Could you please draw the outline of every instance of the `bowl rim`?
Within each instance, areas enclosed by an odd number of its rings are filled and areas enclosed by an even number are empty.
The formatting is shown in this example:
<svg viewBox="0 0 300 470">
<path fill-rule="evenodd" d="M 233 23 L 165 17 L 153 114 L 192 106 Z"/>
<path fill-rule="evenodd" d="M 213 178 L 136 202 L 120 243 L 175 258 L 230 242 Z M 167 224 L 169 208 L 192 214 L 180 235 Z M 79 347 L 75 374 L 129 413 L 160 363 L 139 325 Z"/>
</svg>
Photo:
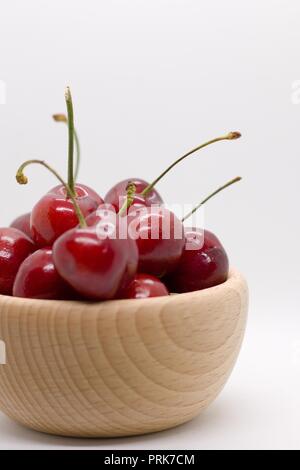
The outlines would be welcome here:
<svg viewBox="0 0 300 470">
<path fill-rule="evenodd" d="M 27 306 L 31 305 L 33 307 L 52 307 L 56 308 L 60 307 L 73 308 L 85 306 L 86 309 L 94 310 L 97 308 L 112 307 L 118 305 L 122 305 L 123 308 L 135 306 L 140 308 L 144 303 L 145 305 L 154 304 L 165 305 L 176 300 L 181 301 L 192 301 L 194 298 L 199 300 L 208 296 L 218 296 L 231 289 L 239 290 L 239 286 L 246 284 L 246 281 L 242 274 L 235 268 L 231 268 L 229 272 L 228 279 L 223 283 L 206 289 L 184 293 L 172 293 L 167 296 L 156 297 L 143 299 L 117 299 L 101 301 L 77 300 L 57 300 L 37 299 L 23 298 L 4 295 L 0 295 L 0 304 L 7 304 L 12 305 L 15 307 Z"/>
</svg>

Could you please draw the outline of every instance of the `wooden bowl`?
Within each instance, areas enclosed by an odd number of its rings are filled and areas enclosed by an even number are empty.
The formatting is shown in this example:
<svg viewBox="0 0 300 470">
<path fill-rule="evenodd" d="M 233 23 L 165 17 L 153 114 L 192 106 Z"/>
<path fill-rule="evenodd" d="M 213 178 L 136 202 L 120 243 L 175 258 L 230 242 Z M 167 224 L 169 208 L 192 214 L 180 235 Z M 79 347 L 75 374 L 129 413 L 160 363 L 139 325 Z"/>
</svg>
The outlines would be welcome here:
<svg viewBox="0 0 300 470">
<path fill-rule="evenodd" d="M 126 300 L 95 303 L 31 300 L 0 296 L 0 339 L 6 343 L 7 363 L 0 366 L 0 408 L 6 415 L 32 429 L 57 435 L 85 437 L 104 437 L 136 435 L 167 429 L 190 420 L 211 403 L 223 388 L 238 356 L 244 333 L 247 315 L 248 297 L 246 282 L 237 271 L 232 271 L 226 283 L 203 291 L 142 300 Z"/>
</svg>

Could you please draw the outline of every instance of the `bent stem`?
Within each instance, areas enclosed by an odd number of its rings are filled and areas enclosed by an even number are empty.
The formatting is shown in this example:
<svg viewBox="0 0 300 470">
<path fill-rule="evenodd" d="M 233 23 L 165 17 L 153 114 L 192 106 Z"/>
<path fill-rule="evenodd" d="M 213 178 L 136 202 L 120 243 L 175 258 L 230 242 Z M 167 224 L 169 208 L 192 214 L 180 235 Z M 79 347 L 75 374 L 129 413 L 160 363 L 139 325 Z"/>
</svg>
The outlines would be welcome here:
<svg viewBox="0 0 300 470">
<path fill-rule="evenodd" d="M 28 160 L 21 165 L 18 170 L 16 175 L 16 179 L 18 183 L 23 185 L 28 183 L 28 179 L 24 173 L 26 167 L 32 164 L 38 164 L 43 166 L 55 176 L 65 188 L 68 195 L 72 202 L 74 206 L 75 212 L 78 218 L 79 224 L 81 228 L 87 227 L 84 217 L 76 199 L 69 186 L 59 174 L 50 166 L 44 161 L 40 160 Z"/>
<path fill-rule="evenodd" d="M 134 200 L 134 197 L 136 193 L 136 187 L 134 183 L 130 182 L 129 182 L 127 186 L 127 193 L 126 198 L 122 206 L 119 211 L 118 215 L 121 216 L 123 215 L 132 204 Z"/>
<path fill-rule="evenodd" d="M 218 137 L 204 143 L 191 150 L 182 156 L 173 163 L 158 177 L 150 184 L 145 188 L 141 194 L 143 195 L 141 196 L 146 196 L 163 177 L 172 169 L 179 163 L 192 154 L 210 145 L 220 141 L 229 140 L 235 140 L 241 137 L 241 133 L 236 131 L 234 132 L 230 132 L 227 134 L 223 136 Z"/>
<path fill-rule="evenodd" d="M 191 212 L 190 212 L 182 218 L 182 222 L 183 222 L 189 218 L 191 216 L 203 205 L 216 195 L 225 189 L 234 184 L 238 182 L 243 178 L 240 177 L 236 177 L 228 182 L 224 185 L 220 187 L 202 201 L 196 206 L 193 208 Z"/>
<path fill-rule="evenodd" d="M 77 181 L 80 167 L 81 157 L 81 148 L 78 133 L 75 127 L 74 128 L 74 139 L 76 150 L 76 160 L 74 174 L 74 178 L 75 182 Z M 52 117 L 55 122 L 63 122 L 68 125 L 68 120 L 65 114 L 54 114 Z"/>
<path fill-rule="evenodd" d="M 67 87 L 65 93 L 65 98 L 67 109 L 68 119 L 67 119 L 69 139 L 68 140 L 68 186 L 74 197 L 75 195 L 74 169 L 74 119 L 73 104 L 72 99 L 71 92 L 69 87 Z"/>
</svg>

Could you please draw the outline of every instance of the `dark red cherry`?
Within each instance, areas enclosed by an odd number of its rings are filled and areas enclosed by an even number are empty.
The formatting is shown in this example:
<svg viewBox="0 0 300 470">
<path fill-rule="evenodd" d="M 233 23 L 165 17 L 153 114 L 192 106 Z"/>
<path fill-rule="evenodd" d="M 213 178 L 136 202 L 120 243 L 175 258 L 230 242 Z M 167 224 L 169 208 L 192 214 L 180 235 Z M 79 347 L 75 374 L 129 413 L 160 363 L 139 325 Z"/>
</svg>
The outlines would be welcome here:
<svg viewBox="0 0 300 470">
<path fill-rule="evenodd" d="M 136 274 L 133 279 L 129 284 L 127 288 L 122 291 L 122 298 L 127 299 L 141 299 L 153 297 L 167 296 L 169 293 L 165 285 L 157 278 L 153 276 L 146 274 Z"/>
<path fill-rule="evenodd" d="M 176 270 L 166 279 L 166 283 L 170 291 L 180 293 L 195 291 L 204 289 L 218 285 L 226 281 L 228 277 L 229 263 L 227 255 L 219 239 L 212 233 L 208 231 L 195 228 L 185 228 L 186 246 Z"/>
<path fill-rule="evenodd" d="M 120 298 L 122 290 L 126 287 L 131 280 L 134 274 L 136 273 L 138 264 L 138 250 L 136 241 L 129 237 L 128 238 L 127 223 L 127 217 L 119 217 L 112 205 L 103 203 L 97 210 L 97 211 L 90 215 L 86 219 L 86 224 L 90 227 L 94 227 L 97 233 L 101 237 L 116 234 L 117 237 L 122 239 L 123 243 L 128 255 L 127 268 L 119 290 L 115 297 Z"/>
<path fill-rule="evenodd" d="M 32 236 L 30 228 L 30 220 L 31 214 L 29 213 L 27 213 L 20 216 L 13 221 L 10 226 L 11 227 L 15 228 L 26 234 L 29 238 L 32 238 Z"/>
<path fill-rule="evenodd" d="M 129 224 L 128 226 L 129 236 L 136 240 L 139 252 L 139 262 L 138 271 L 142 273 L 147 273 L 158 277 L 162 277 L 175 269 L 181 257 L 185 244 L 183 224 L 174 213 L 163 207 L 151 207 L 153 208 L 144 207 L 135 217 L 132 213 L 128 218 Z"/>
<path fill-rule="evenodd" d="M 11 227 L 9 228 L 1 228 L 0 231 L 0 294 L 5 295 L 11 295 L 15 278 L 21 264 L 29 255 L 35 251 L 36 247 L 30 238 L 22 232 L 17 229 Z"/>
<path fill-rule="evenodd" d="M 101 300 L 111 299 L 115 297 L 125 281 L 135 274 L 138 260 L 138 252 L 128 250 L 128 243 L 127 239 L 111 238 L 101 238 L 99 233 L 94 226 L 86 228 L 79 228 L 73 229 L 63 234 L 55 243 L 53 247 L 54 263 L 60 275 L 79 293 L 88 299 Z"/>
<path fill-rule="evenodd" d="M 78 218 L 75 211 L 73 203 L 70 198 L 66 196 L 66 191 L 63 185 L 59 185 L 54 188 L 45 195 L 35 206 L 32 211 L 31 218 L 31 230 L 34 242 L 40 247 L 52 246 L 55 240 L 62 234 L 78 225 Z M 76 195 L 76 199 L 84 217 L 94 212 L 103 201 L 93 190 L 84 185 L 76 184 L 75 187 Z"/>
<path fill-rule="evenodd" d="M 18 297 L 38 299 L 62 300 L 66 299 L 77 298 L 73 291 L 59 275 L 54 265 L 52 251 L 50 248 L 44 248 L 37 251 L 24 260 L 20 267 L 15 280 L 13 290 L 13 296 Z"/>
<path fill-rule="evenodd" d="M 85 218 L 86 224 L 90 227 L 94 227 L 98 225 L 101 221 L 103 228 L 105 225 L 112 224 L 114 228 L 119 218 L 117 212 L 116 212 L 114 207 L 110 204 L 103 203 L 98 206 L 97 210 L 96 210 Z"/>
<path fill-rule="evenodd" d="M 131 281 L 134 275 L 137 273 L 139 256 L 138 248 L 135 240 L 131 239 L 132 238 L 128 238 L 123 240 L 124 244 L 126 243 L 127 258 L 127 262 L 126 267 L 123 278 L 117 293 L 115 297 L 120 299 L 120 294 L 128 285 Z"/>
<path fill-rule="evenodd" d="M 145 197 L 141 195 L 142 191 L 150 184 L 145 181 L 141 179 L 137 178 L 129 178 L 118 183 L 109 190 L 104 199 L 105 203 L 111 204 L 116 209 L 117 213 L 122 206 L 124 202 L 127 195 L 127 189 L 129 183 L 133 183 L 136 188 L 136 194 L 133 201 L 132 206 L 138 207 L 143 206 L 159 205 L 163 203 L 163 201 L 156 189 L 152 189 Z"/>
</svg>

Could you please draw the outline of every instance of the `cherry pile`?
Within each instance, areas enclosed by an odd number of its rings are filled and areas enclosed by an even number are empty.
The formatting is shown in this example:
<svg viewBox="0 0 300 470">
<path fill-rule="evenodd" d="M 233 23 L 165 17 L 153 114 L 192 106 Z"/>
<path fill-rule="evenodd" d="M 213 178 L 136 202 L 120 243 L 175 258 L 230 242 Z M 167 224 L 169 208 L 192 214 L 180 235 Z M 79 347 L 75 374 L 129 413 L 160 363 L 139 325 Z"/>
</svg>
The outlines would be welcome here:
<svg viewBox="0 0 300 470">
<path fill-rule="evenodd" d="M 162 198 L 156 189 L 156 184 L 176 165 L 190 155 L 207 146 L 223 140 L 235 140 L 241 136 L 237 131 L 201 144 L 178 159 L 150 184 L 140 178 L 130 178 L 120 182 L 111 188 L 103 199 L 90 187 L 76 182 L 80 153 L 79 140 L 74 126 L 73 105 L 70 91 L 68 87 L 65 96 L 68 116 L 54 114 L 54 120 L 67 123 L 68 129 L 69 146 L 68 157 L 68 179 L 67 183 L 47 162 L 39 160 L 29 160 L 22 164 L 17 172 L 16 178 L 19 184 L 26 184 L 28 180 L 24 173 L 25 168 L 32 164 L 42 165 L 59 180 L 60 184 L 47 192 L 35 205 L 30 213 L 21 216 L 14 220 L 9 228 L 0 228 L 0 294 L 17 297 L 39 299 L 76 300 L 85 299 L 91 300 L 132 299 L 165 296 L 171 293 L 183 293 L 209 288 L 227 281 L 229 266 L 228 257 L 219 239 L 211 232 L 194 227 L 186 228 L 184 223 L 195 211 L 217 193 L 241 179 L 237 177 L 218 189 L 203 201 L 181 220 L 172 212 L 165 207 Z M 77 153 L 77 164 L 74 170 L 74 149 Z"/>
</svg>

